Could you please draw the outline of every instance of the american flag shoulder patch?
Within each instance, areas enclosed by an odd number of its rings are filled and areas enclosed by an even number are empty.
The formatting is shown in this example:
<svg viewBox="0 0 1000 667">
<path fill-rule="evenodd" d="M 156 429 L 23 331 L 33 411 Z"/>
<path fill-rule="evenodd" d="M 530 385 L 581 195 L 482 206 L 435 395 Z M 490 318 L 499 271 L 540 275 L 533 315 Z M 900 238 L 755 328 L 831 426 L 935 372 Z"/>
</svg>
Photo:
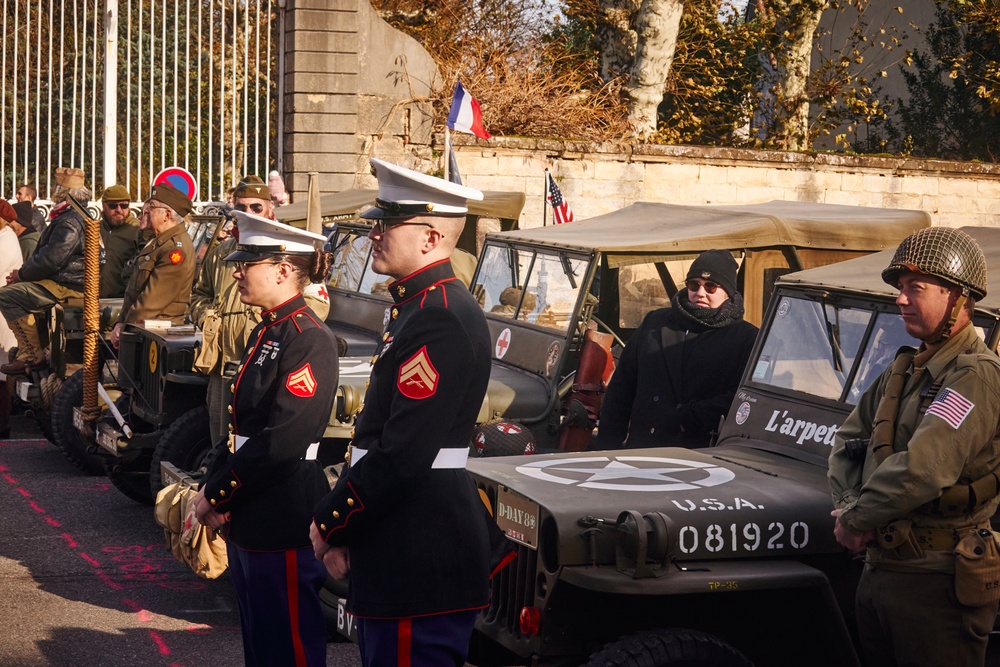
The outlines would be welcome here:
<svg viewBox="0 0 1000 667">
<path fill-rule="evenodd" d="M 951 389 L 943 389 L 927 409 L 925 414 L 938 416 L 955 429 L 959 428 L 974 407 L 973 403 L 956 391 Z"/>
</svg>

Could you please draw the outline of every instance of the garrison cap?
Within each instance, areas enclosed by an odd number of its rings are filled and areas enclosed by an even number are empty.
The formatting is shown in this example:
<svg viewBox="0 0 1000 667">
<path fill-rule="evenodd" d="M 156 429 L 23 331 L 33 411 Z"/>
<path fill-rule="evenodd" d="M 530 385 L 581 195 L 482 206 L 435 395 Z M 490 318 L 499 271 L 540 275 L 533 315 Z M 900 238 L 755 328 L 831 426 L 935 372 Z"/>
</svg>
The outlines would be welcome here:
<svg viewBox="0 0 1000 667">
<path fill-rule="evenodd" d="M 239 241 L 234 252 L 225 257 L 226 262 L 251 262 L 264 259 L 269 256 L 281 254 L 310 254 L 325 247 L 327 239 L 324 235 L 314 233 L 246 212 L 233 211 L 232 215 L 236 216 L 239 233 Z"/>
<path fill-rule="evenodd" d="M 19 224 L 30 230 L 34 229 L 32 222 L 33 205 L 28 201 L 24 201 L 14 204 L 12 207 L 16 214 L 16 219 Z"/>
<path fill-rule="evenodd" d="M 255 198 L 265 200 L 271 200 L 271 195 L 268 187 L 258 176 L 249 176 L 238 184 L 233 192 L 233 196 L 243 198 Z"/>
<path fill-rule="evenodd" d="M 150 200 L 155 200 L 167 205 L 183 217 L 191 213 L 193 206 L 191 199 L 167 182 L 162 182 L 152 186 L 150 193 Z"/>
<path fill-rule="evenodd" d="M 102 195 L 101 199 L 105 201 L 131 201 L 131 196 L 128 190 L 123 186 L 119 184 L 115 184 L 105 189 Z"/>
<path fill-rule="evenodd" d="M 379 191 L 375 206 L 362 213 L 360 217 L 367 219 L 402 219 L 418 216 L 464 217 L 467 212 L 467 200 L 483 200 L 483 193 L 478 190 L 395 165 L 370 157 L 370 163 L 378 181 Z"/>
</svg>

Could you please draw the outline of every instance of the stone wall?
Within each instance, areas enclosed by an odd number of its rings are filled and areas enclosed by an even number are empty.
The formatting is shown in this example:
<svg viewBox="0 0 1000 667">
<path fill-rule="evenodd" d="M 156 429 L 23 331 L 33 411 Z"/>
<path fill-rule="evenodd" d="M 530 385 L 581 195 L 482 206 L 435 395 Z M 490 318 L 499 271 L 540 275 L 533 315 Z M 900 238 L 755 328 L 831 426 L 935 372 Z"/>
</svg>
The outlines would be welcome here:
<svg viewBox="0 0 1000 667">
<path fill-rule="evenodd" d="M 641 200 L 686 204 L 744 204 L 779 199 L 925 210 L 937 225 L 1000 225 L 1000 165 L 819 153 L 812 154 L 678 146 L 645 146 L 499 137 L 485 143 L 462 133 L 453 136 L 459 168 L 466 184 L 483 189 L 521 191 L 527 195 L 522 226 L 542 225 L 545 168 L 549 168 L 579 220 L 611 211 Z M 287 0 L 284 40 L 283 121 L 284 176 L 293 198 L 305 196 L 309 171 L 320 172 L 320 193 L 375 185 L 366 160 L 372 155 L 428 173 L 443 170 L 443 147 L 440 134 L 435 134 L 429 94 L 442 83 L 439 70 L 419 43 L 383 22 L 366 0 Z"/>
<path fill-rule="evenodd" d="M 440 78 L 436 64 L 416 41 L 385 23 L 366 0 L 288 0 L 285 18 L 284 48 L 283 125 L 284 174 L 287 187 L 294 199 L 305 197 L 309 172 L 318 172 L 320 193 L 334 192 L 369 183 L 367 158 L 377 141 L 380 152 L 399 163 L 415 163 L 416 158 L 409 158 L 407 150 L 430 157 L 433 113 L 427 100 Z"/>
<path fill-rule="evenodd" d="M 924 210 L 932 216 L 933 224 L 955 227 L 965 225 L 1000 226 L 1000 164 L 827 154 L 815 154 L 678 146 L 635 146 L 535 139 L 494 138 L 487 142 L 453 135 L 457 161 L 465 184 L 482 189 L 524 191 L 527 197 L 521 225 L 527 227 L 542 225 L 545 168 L 550 170 L 578 220 L 613 211 L 640 200 L 684 204 L 743 204 L 763 202 L 776 199 Z M 428 161 L 421 167 L 426 171 L 442 168 L 439 159 L 437 164 Z"/>
</svg>

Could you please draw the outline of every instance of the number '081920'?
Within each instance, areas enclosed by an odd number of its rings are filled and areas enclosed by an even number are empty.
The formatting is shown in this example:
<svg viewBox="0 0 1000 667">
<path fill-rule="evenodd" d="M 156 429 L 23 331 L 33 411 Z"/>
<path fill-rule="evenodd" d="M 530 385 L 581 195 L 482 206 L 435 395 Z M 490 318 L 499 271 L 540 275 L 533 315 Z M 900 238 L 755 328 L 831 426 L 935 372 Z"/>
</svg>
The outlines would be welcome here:
<svg viewBox="0 0 1000 667">
<path fill-rule="evenodd" d="M 685 554 L 690 554 L 702 549 L 712 553 L 767 550 L 802 549 L 807 546 L 809 539 L 809 526 L 804 522 L 798 521 L 787 525 L 777 522 L 771 522 L 764 528 L 759 524 L 751 522 L 741 526 L 735 523 L 727 525 L 714 524 L 701 528 L 694 526 L 683 526 L 678 533 L 679 550 Z"/>
</svg>

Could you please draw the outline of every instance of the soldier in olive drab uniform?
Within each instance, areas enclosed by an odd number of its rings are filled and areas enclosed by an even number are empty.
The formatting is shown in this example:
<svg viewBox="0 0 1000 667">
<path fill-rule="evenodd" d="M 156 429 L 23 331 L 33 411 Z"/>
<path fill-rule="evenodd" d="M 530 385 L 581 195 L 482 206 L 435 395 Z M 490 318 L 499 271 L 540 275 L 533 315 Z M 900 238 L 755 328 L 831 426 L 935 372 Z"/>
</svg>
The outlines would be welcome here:
<svg viewBox="0 0 1000 667">
<path fill-rule="evenodd" d="M 326 664 L 326 632 L 319 591 L 325 578 L 324 567 L 313 558 L 309 535 L 312 508 L 329 487 L 317 457 L 319 443 L 328 421 L 338 385 L 338 356 L 329 353 L 335 344 L 332 333 L 306 305 L 301 292 L 310 281 L 322 279 L 329 267 L 329 254 L 322 251 L 326 237 L 237 211 L 242 240 L 225 260 L 234 264 L 239 293 L 245 303 L 261 308 L 261 321 L 251 334 L 233 385 L 231 450 L 215 461 L 194 501 L 199 521 L 214 529 L 229 527 L 227 541 L 230 577 L 236 590 L 247 666 L 261 667 L 282 665 L 317 666 Z"/>
<path fill-rule="evenodd" d="M 380 186 L 376 206 L 361 215 L 372 220 L 372 269 L 395 280 L 388 288 L 393 299 L 353 439 L 348 464 L 334 489 L 316 508 L 312 530 L 313 546 L 332 576 L 342 579 L 350 569 L 347 609 L 358 618 L 358 633 L 364 667 L 395 665 L 438 667 L 464 664 L 477 611 L 488 603 L 492 537 L 497 526 L 487 520 L 485 508 L 465 467 L 470 440 L 490 376 L 492 347 L 485 316 L 470 292 L 456 279 L 449 258 L 463 226 L 468 199 L 482 199 L 479 191 L 371 159 Z"/>
<path fill-rule="evenodd" d="M 121 331 L 126 323 L 134 323 L 152 319 L 168 320 L 175 324 L 183 323 L 189 305 L 195 267 L 195 256 L 192 242 L 182 221 L 192 210 L 191 200 L 168 183 L 159 183 L 151 189 L 148 214 L 151 226 L 156 235 L 141 250 L 125 294 L 121 311 L 110 337 L 112 344 L 117 348 Z"/>
<path fill-rule="evenodd" d="M 122 185 L 113 185 L 105 189 L 102 195 L 102 212 L 100 230 L 103 260 L 100 272 L 100 298 L 114 298 L 123 297 L 128 279 L 124 274 L 125 268 L 138 252 L 139 221 L 130 209 L 130 194 Z"/>
<path fill-rule="evenodd" d="M 58 301 L 83 296 L 84 282 L 84 219 L 66 202 L 69 195 L 82 202 L 89 201 L 90 191 L 84 185 L 84 171 L 73 168 L 57 168 L 55 172 L 56 185 L 51 196 L 56 205 L 50 214 L 52 219 L 41 235 L 37 248 L 21 267 L 7 275 L 7 285 L 0 289 L 0 312 L 7 321 L 17 340 L 18 350 L 16 359 L 0 367 L 0 371 L 9 375 L 24 374 L 36 367 L 44 366 L 46 361 L 37 326 L 36 316 L 44 313 Z"/>
<path fill-rule="evenodd" d="M 225 257 L 234 252 L 239 240 L 239 225 L 234 225 L 231 232 L 233 236 L 225 239 L 215 246 L 202 263 L 201 271 L 192 296 L 190 309 L 192 322 L 202 330 L 202 342 L 194 368 L 209 376 L 207 398 L 212 442 L 216 443 L 227 435 L 223 410 L 230 400 L 224 377 L 227 366 L 239 361 L 250 333 L 260 320 L 259 309 L 242 303 L 233 274 L 233 267 L 225 262 Z M 244 212 L 258 210 L 261 217 L 274 220 L 271 198 L 264 198 L 268 191 L 259 177 L 249 175 L 234 189 L 234 209 Z M 323 322 L 329 311 L 329 300 L 316 297 L 311 283 L 303 294 L 307 304 Z"/>
<path fill-rule="evenodd" d="M 881 277 L 901 291 L 897 300 L 907 333 L 922 341 L 919 350 L 901 349 L 895 363 L 868 389 L 838 433 L 830 458 L 829 479 L 835 507 L 835 536 L 848 550 L 868 552 L 856 598 L 858 630 L 868 665 L 930 665 L 983 666 L 989 633 L 997 615 L 997 604 L 957 599 L 956 563 L 967 546 L 986 554 L 994 538 L 988 523 L 997 508 L 995 477 L 1000 465 L 1000 362 L 979 338 L 971 321 L 974 302 L 986 295 L 986 257 L 972 238 L 957 230 L 936 227 L 920 230 L 904 240 Z M 990 493 L 969 493 L 970 484 L 986 480 Z"/>
</svg>

